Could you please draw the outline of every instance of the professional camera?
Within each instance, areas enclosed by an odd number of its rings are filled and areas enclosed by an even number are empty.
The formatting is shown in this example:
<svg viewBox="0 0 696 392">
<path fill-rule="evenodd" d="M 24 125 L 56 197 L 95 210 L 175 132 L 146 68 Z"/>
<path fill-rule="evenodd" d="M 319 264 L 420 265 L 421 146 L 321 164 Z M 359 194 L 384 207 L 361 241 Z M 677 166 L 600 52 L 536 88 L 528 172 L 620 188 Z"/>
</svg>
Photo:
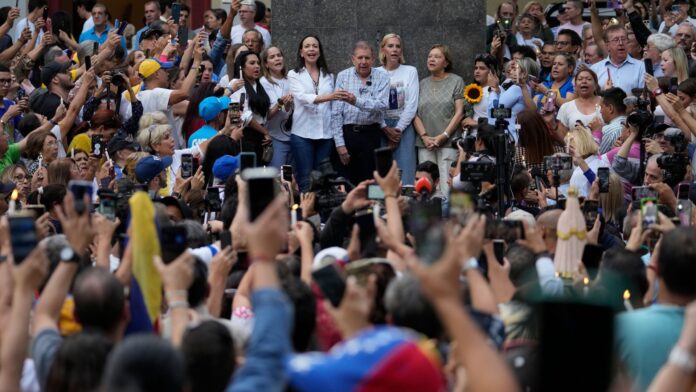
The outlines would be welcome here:
<svg viewBox="0 0 696 392">
<path fill-rule="evenodd" d="M 688 156 L 683 153 L 676 153 L 672 154 L 665 154 L 657 158 L 658 167 L 663 170 L 663 174 L 664 182 L 670 186 L 674 187 L 683 180 L 686 174 L 686 169 L 690 162 Z"/>
<path fill-rule="evenodd" d="M 461 163 L 460 178 L 462 182 L 469 182 L 479 184 L 482 182 L 487 182 L 496 183 L 496 169 L 495 162 L 488 156 L 481 156 L 477 161 L 466 161 Z"/>
<path fill-rule="evenodd" d="M 687 144 L 685 137 L 683 133 L 676 134 L 672 134 L 664 136 L 665 141 L 669 142 L 673 146 L 676 153 L 682 153 L 686 151 Z"/>
<path fill-rule="evenodd" d="M 327 159 L 319 163 L 319 171 L 312 171 L 310 175 L 310 187 L 309 191 L 316 193 L 315 202 L 315 210 L 320 212 L 333 209 L 341 205 L 345 199 L 347 194 L 338 190 L 337 187 L 340 185 L 344 185 L 348 193 L 354 187 L 349 181 L 342 177 L 338 177 L 332 166 L 330 161 Z"/>
<path fill-rule="evenodd" d="M 464 151 L 464 152 L 469 153 L 475 153 L 475 148 L 476 136 L 472 135 L 468 135 L 464 137 L 459 137 L 452 140 L 451 147 L 457 149 L 460 145 Z"/>
<path fill-rule="evenodd" d="M 502 106 L 497 108 L 493 108 L 490 110 L 490 114 L 491 118 L 494 118 L 499 121 L 502 120 L 508 119 L 512 117 L 512 112 L 511 108 L 506 108 Z"/>
</svg>

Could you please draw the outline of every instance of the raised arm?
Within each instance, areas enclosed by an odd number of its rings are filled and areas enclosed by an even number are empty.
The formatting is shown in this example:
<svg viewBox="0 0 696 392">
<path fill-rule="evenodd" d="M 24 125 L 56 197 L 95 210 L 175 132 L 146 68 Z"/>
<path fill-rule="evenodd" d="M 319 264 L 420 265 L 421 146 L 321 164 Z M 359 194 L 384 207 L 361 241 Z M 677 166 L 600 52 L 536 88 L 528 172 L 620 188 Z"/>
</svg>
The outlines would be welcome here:
<svg viewBox="0 0 696 392">
<path fill-rule="evenodd" d="M 200 64 L 201 64 L 203 54 L 205 50 L 204 48 L 200 46 L 200 40 L 196 39 L 194 43 L 195 47 L 193 50 L 193 64 L 182 84 L 180 89 L 171 92 L 168 105 L 172 106 L 180 102 L 188 99 L 195 86 Z"/>
</svg>

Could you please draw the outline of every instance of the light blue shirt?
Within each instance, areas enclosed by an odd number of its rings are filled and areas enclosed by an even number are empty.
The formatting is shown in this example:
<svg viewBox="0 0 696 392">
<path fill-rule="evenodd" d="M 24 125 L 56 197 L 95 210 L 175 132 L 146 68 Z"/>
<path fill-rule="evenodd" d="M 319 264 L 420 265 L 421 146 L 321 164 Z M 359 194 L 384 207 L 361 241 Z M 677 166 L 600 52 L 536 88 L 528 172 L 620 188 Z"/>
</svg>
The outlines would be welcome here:
<svg viewBox="0 0 696 392">
<path fill-rule="evenodd" d="M 95 41 L 102 45 L 107 41 L 109 32 L 111 28 L 107 25 L 105 30 L 101 34 L 97 34 L 94 27 L 81 34 L 79 38 L 79 42 L 81 43 L 85 41 Z M 125 38 L 121 35 L 121 46 L 125 49 L 127 49 L 126 44 Z"/>
<path fill-rule="evenodd" d="M 623 63 L 616 65 L 608 58 L 599 62 L 594 64 L 591 68 L 597 75 L 600 88 L 603 88 L 608 78 L 608 70 L 609 70 L 613 86 L 620 88 L 629 96 L 633 95 L 631 89 L 638 88 L 644 88 L 644 82 L 645 66 L 643 62 L 635 59 L 628 55 L 626 59 Z"/>
<path fill-rule="evenodd" d="M 132 42 L 133 47 L 131 48 L 134 50 L 140 49 L 139 48 L 141 34 L 148 30 L 149 26 L 146 24 L 144 27 L 137 31 L 135 37 Z"/>
<path fill-rule="evenodd" d="M 340 101 L 332 101 L 331 127 L 336 147 L 345 146 L 343 135 L 343 125 L 348 124 L 368 125 L 373 124 L 382 124 L 385 110 L 388 109 L 389 95 L 389 75 L 385 71 L 373 68 L 367 83 L 363 84 L 354 67 L 339 72 L 336 79 L 335 90 L 342 89 L 355 95 L 356 99 L 355 105 Z"/>
<path fill-rule="evenodd" d="M 189 138 L 188 143 L 188 148 L 191 148 L 217 135 L 218 131 L 209 125 L 206 124 L 193 133 Z"/>
<path fill-rule="evenodd" d="M 495 126 L 496 119 L 490 115 L 491 109 L 503 106 L 506 108 L 511 108 L 511 118 L 507 119 L 508 125 L 508 132 L 515 142 L 516 144 L 518 140 L 518 133 L 516 127 L 516 118 L 517 114 L 526 108 L 520 86 L 513 84 L 503 91 L 499 94 L 492 90 L 488 99 L 488 123 Z"/>
</svg>

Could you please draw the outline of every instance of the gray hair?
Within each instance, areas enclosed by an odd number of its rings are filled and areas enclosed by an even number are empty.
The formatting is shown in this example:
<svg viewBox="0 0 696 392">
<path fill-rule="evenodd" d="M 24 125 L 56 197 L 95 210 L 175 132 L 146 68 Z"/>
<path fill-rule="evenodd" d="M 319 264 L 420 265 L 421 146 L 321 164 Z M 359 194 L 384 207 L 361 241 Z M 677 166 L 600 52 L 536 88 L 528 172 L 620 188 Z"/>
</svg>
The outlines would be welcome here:
<svg viewBox="0 0 696 392">
<path fill-rule="evenodd" d="M 257 11 L 257 7 L 254 1 L 252 0 L 244 0 L 242 1 L 241 2 L 241 6 L 247 6 L 253 9 L 254 13 L 255 12 Z"/>
<path fill-rule="evenodd" d="M 673 38 L 669 35 L 662 33 L 655 33 L 650 35 L 647 39 L 647 43 L 655 46 L 659 52 L 662 52 L 669 49 L 676 47 L 676 43 Z M 687 24 L 691 25 L 688 21 Z"/>
<path fill-rule="evenodd" d="M 391 315 L 392 321 L 395 325 L 410 328 L 433 338 L 440 334 L 442 327 L 431 303 L 424 295 L 416 278 L 411 275 L 405 274 L 403 276 L 393 279 L 387 287 L 384 297 L 384 304 L 388 314 Z"/>
<path fill-rule="evenodd" d="M 361 49 L 365 49 L 370 50 L 372 55 L 374 56 L 374 50 L 372 46 L 366 41 L 362 40 L 356 42 L 353 46 L 352 53 L 354 54 L 356 50 Z"/>
<path fill-rule="evenodd" d="M 60 254 L 63 249 L 71 246 L 67 240 L 66 236 L 63 234 L 58 234 L 47 237 L 40 241 L 39 245 L 44 247 L 47 257 L 49 261 L 49 268 L 52 272 L 61 260 Z"/>
<path fill-rule="evenodd" d="M 540 70 L 539 67 L 538 63 L 530 58 L 525 57 L 524 59 L 518 60 L 520 65 L 527 75 L 538 75 Z"/>
<path fill-rule="evenodd" d="M 183 220 L 176 225 L 186 228 L 187 236 L 187 243 L 189 248 L 199 248 L 205 246 L 207 242 L 206 234 L 205 230 L 201 224 L 193 220 Z"/>
<path fill-rule="evenodd" d="M 687 21 L 686 21 L 679 24 L 678 28 L 684 27 L 688 27 L 691 31 L 692 38 L 695 39 L 696 39 L 696 26 Z"/>
</svg>

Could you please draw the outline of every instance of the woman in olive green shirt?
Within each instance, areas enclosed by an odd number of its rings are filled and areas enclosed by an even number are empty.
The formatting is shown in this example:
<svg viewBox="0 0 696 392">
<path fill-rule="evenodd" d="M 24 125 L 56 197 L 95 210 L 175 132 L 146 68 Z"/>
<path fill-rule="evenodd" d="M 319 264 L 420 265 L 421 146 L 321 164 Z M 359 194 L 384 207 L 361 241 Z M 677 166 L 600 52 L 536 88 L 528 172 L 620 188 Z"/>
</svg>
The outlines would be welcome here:
<svg viewBox="0 0 696 392">
<path fill-rule="evenodd" d="M 439 186 L 443 196 L 448 197 L 449 189 L 446 179 L 452 162 L 457 161 L 458 155 L 457 149 L 451 147 L 451 140 L 460 135 L 459 124 L 463 116 L 464 104 L 463 97 L 464 83 L 461 77 L 450 72 L 453 66 L 448 46 L 436 44 L 432 46 L 428 55 L 427 66 L 431 75 L 420 81 L 420 88 L 417 114 L 414 120 L 414 126 L 420 138 L 416 140 L 419 162 L 432 161 L 438 165 L 441 180 Z"/>
</svg>

